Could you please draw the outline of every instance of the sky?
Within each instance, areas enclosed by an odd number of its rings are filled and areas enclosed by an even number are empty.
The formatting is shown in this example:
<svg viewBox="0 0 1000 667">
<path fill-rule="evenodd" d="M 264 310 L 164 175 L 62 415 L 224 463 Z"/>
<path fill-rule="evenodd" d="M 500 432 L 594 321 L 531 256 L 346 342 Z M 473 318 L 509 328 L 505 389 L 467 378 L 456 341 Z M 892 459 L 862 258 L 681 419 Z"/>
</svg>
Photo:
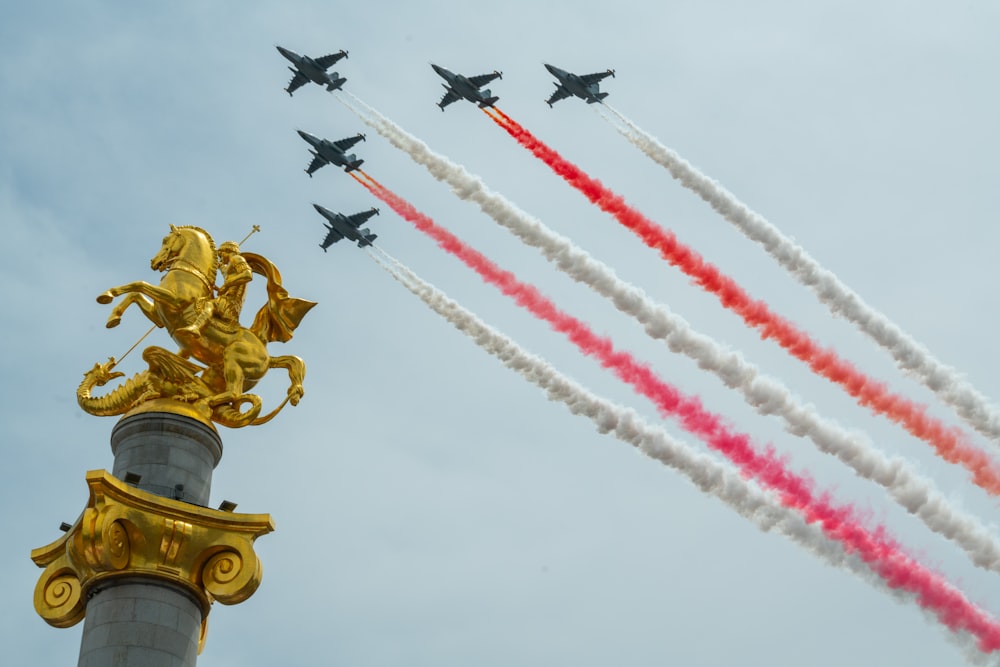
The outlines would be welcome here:
<svg viewBox="0 0 1000 667">
<path fill-rule="evenodd" d="M 748 328 L 464 101 L 438 110 L 443 89 L 429 62 L 469 75 L 503 71 L 490 86 L 502 110 L 846 359 L 955 426 L 961 419 L 850 324 L 830 312 L 757 246 L 621 136 L 600 114 L 577 98 L 546 106 L 554 86 L 543 62 L 581 73 L 616 69 L 601 85 L 614 109 L 726 187 L 992 400 L 1000 395 L 995 369 L 997 206 L 1000 92 L 995 84 L 1000 8 L 989 2 L 781 1 L 410 3 L 373 0 L 363 3 L 23 3 L 5 9 L 0 26 L 0 271 L 5 289 L 0 427 L 7 472 L 0 498 L 8 509 L 0 581 L 5 597 L 0 634 L 10 664 L 74 664 L 82 628 L 51 629 L 32 610 L 37 575 L 29 551 L 53 542 L 86 505 L 85 471 L 113 467 L 109 439 L 115 420 L 82 413 L 73 396 L 84 371 L 128 349 L 150 326 L 136 309 L 112 330 L 94 297 L 115 284 L 160 278 L 148 266 L 170 224 L 203 226 L 220 243 L 263 228 L 243 246 L 275 262 L 291 295 L 319 302 L 289 342 L 269 349 L 306 360 L 305 398 L 266 426 L 221 431 L 226 453 L 214 474 L 212 503 L 231 499 L 243 512 L 271 514 L 278 529 L 257 541 L 264 583 L 247 603 L 213 608 L 201 664 L 532 665 L 916 665 L 964 664 L 965 655 L 940 623 L 773 532 L 763 532 L 674 471 L 610 436 L 507 369 L 405 290 L 362 251 L 344 242 L 320 252 L 324 229 L 312 203 L 346 213 L 381 207 L 369 224 L 381 248 L 474 313 L 595 393 L 629 407 L 702 453 L 707 447 L 472 272 L 334 167 L 305 176 L 310 156 L 296 129 L 332 139 L 367 133 L 354 149 L 369 174 L 505 268 L 510 269 L 759 443 L 769 444 L 841 502 L 854 504 L 872 526 L 885 525 L 917 560 L 944 575 L 992 615 L 1000 616 L 996 575 L 972 566 L 966 555 L 894 504 L 886 492 L 747 406 L 739 396 L 545 261 L 370 128 L 334 95 L 310 83 L 290 98 L 283 90 L 291 76 L 275 45 L 316 56 L 347 49 L 351 56 L 334 66 L 355 96 L 608 265 L 706 334 L 787 384 L 800 400 L 930 477 L 948 499 L 996 532 L 996 501 L 901 428 L 870 412 Z M 259 385 L 267 410 L 283 397 L 287 380 L 277 371 Z M 245 315 L 263 303 L 260 279 L 252 286 Z M 135 352 L 118 368 L 131 375 L 145 367 Z M 175 349 L 163 330 L 143 343 Z M 976 434 L 974 441 L 995 456 L 998 444 Z"/>
</svg>

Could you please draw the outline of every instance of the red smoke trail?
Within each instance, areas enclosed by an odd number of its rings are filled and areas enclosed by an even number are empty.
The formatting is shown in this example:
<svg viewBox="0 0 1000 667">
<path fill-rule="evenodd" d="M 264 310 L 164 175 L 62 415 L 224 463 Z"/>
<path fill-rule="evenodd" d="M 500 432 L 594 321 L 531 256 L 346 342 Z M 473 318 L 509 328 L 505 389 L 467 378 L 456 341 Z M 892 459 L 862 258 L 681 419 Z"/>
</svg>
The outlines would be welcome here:
<svg viewBox="0 0 1000 667">
<path fill-rule="evenodd" d="M 368 181 L 375 186 L 384 190 L 384 186 L 382 185 L 371 176 L 361 169 L 358 169 L 356 173 L 351 173 L 352 177 L 371 191 L 368 183 L 358 177 L 358 174 L 362 175 Z"/>
<path fill-rule="evenodd" d="M 567 160 L 496 107 L 486 113 L 516 140 L 605 212 L 611 213 L 620 223 L 634 232 L 650 247 L 659 251 L 662 257 L 679 268 L 705 290 L 715 294 L 723 305 L 737 314 L 750 326 L 759 330 L 762 338 L 773 339 L 793 356 L 807 363 L 814 372 L 841 386 L 861 405 L 902 425 L 908 432 L 933 446 L 939 456 L 947 461 L 960 464 L 972 473 L 974 483 L 993 495 L 1000 495 L 1000 470 L 988 454 L 971 444 L 960 429 L 948 426 L 927 413 L 926 407 L 890 391 L 886 384 L 865 375 L 831 349 L 825 349 L 790 321 L 774 313 L 765 302 L 753 299 L 743 288 L 692 249 L 678 241 L 674 233 L 664 229 L 627 204 L 623 198 Z"/>
<path fill-rule="evenodd" d="M 727 456 L 747 477 L 752 477 L 777 493 L 782 504 L 800 512 L 808 522 L 819 524 L 828 537 L 840 541 L 849 553 L 856 554 L 892 587 L 915 593 L 918 604 L 934 613 L 943 624 L 954 631 L 967 631 L 978 639 L 980 651 L 988 652 L 1000 649 L 1000 625 L 985 612 L 974 605 L 944 579 L 911 559 L 881 528 L 871 532 L 857 519 L 851 506 L 835 506 L 827 496 L 815 497 L 812 480 L 789 470 L 771 447 L 762 452 L 755 449 L 748 436 L 731 432 L 721 418 L 705 410 L 697 398 L 686 396 L 657 377 L 652 370 L 627 353 L 615 350 L 611 340 L 597 335 L 583 322 L 563 312 L 533 286 L 524 283 L 469 246 L 397 195 L 364 174 L 368 181 L 352 173 L 355 179 L 401 216 L 523 307 L 564 334 L 586 354 L 599 360 L 601 364 L 655 403 L 661 413 L 678 419 L 686 430 L 703 438 L 709 446 Z"/>
</svg>

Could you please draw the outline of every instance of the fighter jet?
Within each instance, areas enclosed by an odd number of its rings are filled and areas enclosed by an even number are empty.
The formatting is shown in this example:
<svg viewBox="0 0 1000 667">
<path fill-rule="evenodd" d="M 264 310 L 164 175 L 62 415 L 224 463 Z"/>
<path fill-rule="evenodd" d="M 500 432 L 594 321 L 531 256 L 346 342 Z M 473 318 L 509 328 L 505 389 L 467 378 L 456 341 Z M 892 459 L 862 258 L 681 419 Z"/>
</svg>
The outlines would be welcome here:
<svg viewBox="0 0 1000 667">
<path fill-rule="evenodd" d="M 443 110 L 446 106 L 462 98 L 479 105 L 480 108 L 492 107 L 499 98 L 491 95 L 490 89 L 480 90 L 482 86 L 497 78 L 502 78 L 502 72 L 496 70 L 491 74 L 468 77 L 454 73 L 443 67 L 431 64 L 436 73 L 446 80 L 447 84 L 441 84 L 448 91 L 437 105 Z"/>
<path fill-rule="evenodd" d="M 326 72 L 330 67 L 339 60 L 348 56 L 348 52 L 344 50 L 315 59 L 305 55 L 301 55 L 277 45 L 277 50 L 295 66 L 288 68 L 294 75 L 285 91 L 292 97 L 293 92 L 309 81 L 326 86 L 328 91 L 338 90 L 346 82 L 346 78 L 341 78 L 337 72 Z"/>
<path fill-rule="evenodd" d="M 577 75 L 545 63 L 546 69 L 557 78 L 557 89 L 546 102 L 551 107 L 557 101 L 574 95 L 583 99 L 589 104 L 600 103 L 607 97 L 608 93 L 599 92 L 599 81 L 609 76 L 615 77 L 615 70 L 609 69 L 604 72 L 582 75 Z"/>
<path fill-rule="evenodd" d="M 315 157 L 305 171 L 311 177 L 314 172 L 327 164 L 332 164 L 345 167 L 345 172 L 349 172 L 359 168 L 365 160 L 357 159 L 355 154 L 345 154 L 345 151 L 360 141 L 366 140 L 365 135 L 360 133 L 355 136 L 332 142 L 326 139 L 321 139 L 304 131 L 298 130 L 298 134 L 315 149 L 309 152 Z"/>
<path fill-rule="evenodd" d="M 328 247 L 346 237 L 349 241 L 357 241 L 360 248 L 372 245 L 373 241 L 377 238 L 377 234 L 372 234 L 368 228 L 359 229 L 360 225 L 374 215 L 379 214 L 379 210 L 375 208 L 348 216 L 339 213 L 335 213 L 317 204 L 313 204 L 315 209 L 329 221 L 326 225 L 328 232 L 320 247 L 326 252 Z"/>
</svg>

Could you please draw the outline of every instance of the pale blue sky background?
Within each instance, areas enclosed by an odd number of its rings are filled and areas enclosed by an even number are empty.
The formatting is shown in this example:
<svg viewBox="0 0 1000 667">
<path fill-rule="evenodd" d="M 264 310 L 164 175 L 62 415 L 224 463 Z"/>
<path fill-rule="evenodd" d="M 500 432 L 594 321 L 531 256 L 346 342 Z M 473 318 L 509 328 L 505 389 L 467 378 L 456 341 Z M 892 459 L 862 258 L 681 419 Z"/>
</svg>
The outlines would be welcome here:
<svg viewBox="0 0 1000 667">
<path fill-rule="evenodd" d="M 245 512 L 271 512 L 279 530 L 257 542 L 265 573 L 261 589 L 241 607 L 215 606 L 201 665 L 663 665 L 950 665 L 963 660 L 940 626 L 775 535 L 762 533 L 670 471 L 595 430 L 499 365 L 398 286 L 355 247 L 341 244 L 321 253 L 322 222 L 310 203 L 349 213 L 377 204 L 355 181 L 329 167 L 307 179 L 309 156 L 296 128 L 335 140 L 367 129 L 333 97 L 312 84 L 289 98 L 282 90 L 291 76 L 274 45 L 317 55 L 348 48 L 351 57 L 336 65 L 351 91 L 681 314 L 698 329 L 740 350 L 829 416 L 868 434 L 887 451 L 908 456 L 955 501 L 993 525 L 998 505 L 899 429 L 867 413 L 753 333 L 545 168 L 468 103 L 437 109 L 442 90 L 429 61 L 470 75 L 502 69 L 505 77 L 491 85 L 501 108 L 786 314 L 877 377 L 957 421 L 850 326 L 833 318 L 761 252 L 576 99 L 545 106 L 553 87 L 543 61 L 583 73 L 616 67 L 608 102 L 737 194 L 948 363 L 958 366 L 986 396 L 1000 397 L 995 361 L 997 213 L 999 9 L 989 2 L 486 2 L 169 3 L 153 8 L 125 3 L 21 3 L 0 13 L 0 271 L 5 287 L 0 434 L 8 475 L 0 496 L 9 515 L 0 566 L 2 636 L 9 665 L 75 665 L 81 628 L 52 630 L 31 609 L 37 571 L 28 552 L 57 538 L 59 521 L 73 521 L 86 502 L 85 470 L 112 467 L 108 439 L 115 420 L 87 416 L 75 404 L 74 391 L 85 369 L 125 350 L 149 327 L 136 310 L 111 331 L 94 296 L 115 284 L 159 278 L 147 266 L 170 224 L 199 224 L 220 240 L 242 238 L 254 223 L 264 228 L 246 247 L 273 259 L 293 295 L 321 302 L 279 353 L 299 354 L 309 366 L 304 400 L 265 427 L 222 432 L 227 451 L 215 475 L 213 502 L 231 499 Z M 746 407 L 740 399 L 551 267 L 370 130 L 356 151 L 372 175 L 508 268 L 514 269 L 744 430 L 788 453 L 792 464 L 889 525 L 922 560 L 944 572 L 994 614 L 1000 614 L 997 582 L 841 466 Z M 656 417 L 646 404 L 383 207 L 371 224 L 384 248 L 487 320 L 592 389 Z M 278 372 L 261 386 L 270 406 L 285 392 L 284 375 Z M 129 374 L 143 367 L 136 354 L 122 365 Z M 161 331 L 148 344 L 172 346 Z"/>
</svg>

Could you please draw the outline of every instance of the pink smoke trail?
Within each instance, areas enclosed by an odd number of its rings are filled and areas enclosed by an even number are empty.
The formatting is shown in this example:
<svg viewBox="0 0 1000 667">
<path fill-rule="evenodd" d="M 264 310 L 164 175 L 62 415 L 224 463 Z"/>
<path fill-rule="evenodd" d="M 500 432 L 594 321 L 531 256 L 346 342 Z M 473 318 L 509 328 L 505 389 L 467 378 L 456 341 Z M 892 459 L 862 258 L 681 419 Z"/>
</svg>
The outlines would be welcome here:
<svg viewBox="0 0 1000 667">
<path fill-rule="evenodd" d="M 941 623 L 953 631 L 965 631 L 976 637 L 980 650 L 985 653 L 1000 649 L 1000 624 L 987 613 L 972 603 L 940 575 L 929 570 L 909 557 L 881 526 L 873 531 L 866 528 L 850 505 L 836 506 L 826 494 L 816 497 L 813 480 L 791 471 L 770 447 L 761 452 L 755 448 L 747 435 L 731 432 L 721 417 L 708 412 L 697 398 L 687 396 L 657 377 L 650 368 L 625 352 L 617 351 L 609 339 L 597 335 L 583 322 L 563 312 L 533 286 L 522 282 L 429 218 L 403 199 L 362 172 L 367 181 L 352 173 L 353 177 L 397 213 L 520 305 L 564 334 L 586 354 L 593 357 L 640 393 L 654 402 L 661 414 L 677 419 L 686 430 L 700 437 L 712 448 L 728 457 L 742 472 L 776 493 L 781 503 L 800 512 L 807 522 L 819 524 L 826 535 L 841 542 L 849 553 L 856 554 L 891 587 L 915 593 L 919 605 L 934 613 Z"/>
</svg>

